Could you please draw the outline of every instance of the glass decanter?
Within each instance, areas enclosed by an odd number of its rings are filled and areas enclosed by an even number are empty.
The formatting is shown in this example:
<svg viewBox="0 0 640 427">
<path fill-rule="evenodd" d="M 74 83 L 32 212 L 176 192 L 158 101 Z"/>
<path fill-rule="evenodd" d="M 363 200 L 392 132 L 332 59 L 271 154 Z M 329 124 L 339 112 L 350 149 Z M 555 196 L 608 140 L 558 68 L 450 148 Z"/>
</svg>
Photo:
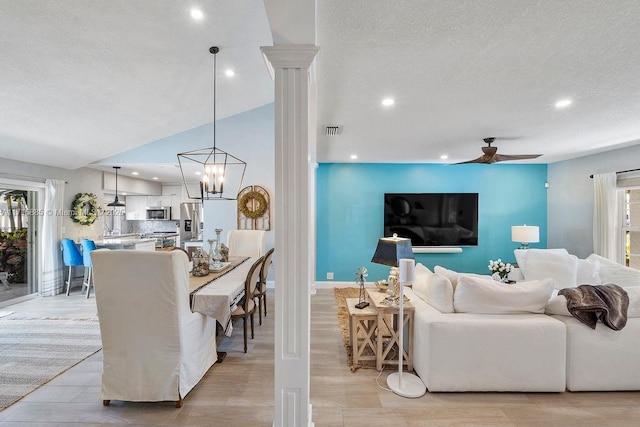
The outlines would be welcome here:
<svg viewBox="0 0 640 427">
<path fill-rule="evenodd" d="M 213 268 L 218 269 L 222 267 L 221 261 L 222 257 L 221 250 L 221 235 L 222 229 L 217 228 L 219 229 L 215 229 L 216 234 L 215 247 L 212 252 L 213 252 L 213 265 L 212 263 Z"/>
</svg>

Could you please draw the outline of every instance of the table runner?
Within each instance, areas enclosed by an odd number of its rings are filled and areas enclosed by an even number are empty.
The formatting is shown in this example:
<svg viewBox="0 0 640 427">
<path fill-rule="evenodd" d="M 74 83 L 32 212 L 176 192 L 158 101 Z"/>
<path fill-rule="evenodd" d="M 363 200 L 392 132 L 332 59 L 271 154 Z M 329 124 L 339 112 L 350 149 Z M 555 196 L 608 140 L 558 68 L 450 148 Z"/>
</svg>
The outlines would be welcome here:
<svg viewBox="0 0 640 427">
<path fill-rule="evenodd" d="M 194 276 L 190 274 L 189 284 L 189 288 L 191 299 L 191 303 L 193 298 L 194 293 L 218 278 L 226 274 L 248 259 L 250 257 L 230 257 L 229 260 L 230 264 L 222 270 L 216 272 L 212 271 L 206 276 Z"/>
<path fill-rule="evenodd" d="M 226 336 L 230 336 L 232 332 L 231 312 L 236 309 L 237 305 L 244 296 L 244 285 L 249 269 L 257 258 L 237 257 L 230 257 L 231 265 L 228 269 L 202 277 L 190 277 L 190 290 L 191 308 L 193 312 L 198 312 L 215 318 L 222 327 Z"/>
</svg>

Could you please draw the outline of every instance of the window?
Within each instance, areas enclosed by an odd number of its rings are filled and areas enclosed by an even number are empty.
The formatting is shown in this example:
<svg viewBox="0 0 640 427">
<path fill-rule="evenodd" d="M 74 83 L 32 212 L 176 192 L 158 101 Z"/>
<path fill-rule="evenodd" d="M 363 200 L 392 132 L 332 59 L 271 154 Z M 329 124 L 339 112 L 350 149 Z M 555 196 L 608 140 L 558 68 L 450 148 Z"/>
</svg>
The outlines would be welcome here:
<svg viewBox="0 0 640 427">
<path fill-rule="evenodd" d="M 623 229 L 625 252 L 625 264 L 630 267 L 640 269 L 640 188 L 634 188 L 632 189 L 625 189 L 625 199 Z"/>
</svg>

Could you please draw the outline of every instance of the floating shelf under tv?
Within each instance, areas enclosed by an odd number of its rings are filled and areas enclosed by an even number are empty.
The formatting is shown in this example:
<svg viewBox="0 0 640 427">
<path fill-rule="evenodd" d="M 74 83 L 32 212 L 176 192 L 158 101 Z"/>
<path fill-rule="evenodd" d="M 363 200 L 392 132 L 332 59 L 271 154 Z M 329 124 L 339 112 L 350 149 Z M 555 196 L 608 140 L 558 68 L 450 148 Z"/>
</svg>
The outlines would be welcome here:
<svg viewBox="0 0 640 427">
<path fill-rule="evenodd" d="M 436 246 L 432 247 L 412 247 L 414 253 L 462 253 L 462 247 L 439 247 Z"/>
</svg>

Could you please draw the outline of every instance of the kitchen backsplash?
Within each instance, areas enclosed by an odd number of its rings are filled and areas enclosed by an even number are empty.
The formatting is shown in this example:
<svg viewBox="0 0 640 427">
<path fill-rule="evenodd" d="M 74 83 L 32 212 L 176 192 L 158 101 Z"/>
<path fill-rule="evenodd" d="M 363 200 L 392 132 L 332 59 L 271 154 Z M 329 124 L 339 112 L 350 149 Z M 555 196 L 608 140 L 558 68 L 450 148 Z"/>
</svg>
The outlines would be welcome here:
<svg viewBox="0 0 640 427">
<path fill-rule="evenodd" d="M 179 221 L 156 221 L 134 220 L 123 220 L 122 225 L 122 234 L 145 234 L 155 232 L 169 232 L 173 233 L 178 231 Z"/>
</svg>

